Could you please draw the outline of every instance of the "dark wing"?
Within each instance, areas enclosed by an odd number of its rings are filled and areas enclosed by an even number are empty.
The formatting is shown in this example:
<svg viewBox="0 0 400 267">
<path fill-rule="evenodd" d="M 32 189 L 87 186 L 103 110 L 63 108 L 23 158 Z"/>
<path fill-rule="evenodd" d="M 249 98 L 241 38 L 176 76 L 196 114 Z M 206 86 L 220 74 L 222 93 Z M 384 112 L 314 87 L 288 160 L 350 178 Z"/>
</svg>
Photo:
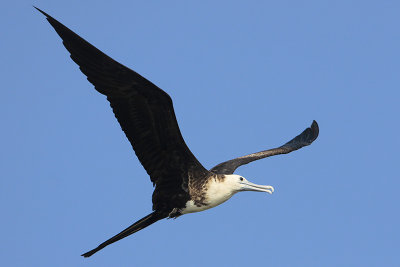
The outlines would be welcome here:
<svg viewBox="0 0 400 267">
<path fill-rule="evenodd" d="M 210 171 L 219 174 L 232 174 L 239 166 L 247 164 L 253 161 L 276 155 L 282 154 L 286 154 L 299 149 L 310 144 L 318 137 L 319 131 L 318 123 L 314 120 L 310 128 L 305 129 L 303 132 L 285 144 L 277 148 L 266 150 L 256 153 L 251 154 L 230 160 L 219 164 L 211 169 Z"/>
<path fill-rule="evenodd" d="M 181 188 L 182 183 L 186 184 L 187 174 L 188 170 L 194 170 L 201 173 L 209 172 L 202 166 L 188 148 L 180 132 L 174 112 L 172 101 L 169 95 L 147 80 L 132 70 L 122 65 L 106 55 L 83 39 L 59 22 L 44 12 L 38 9 L 47 19 L 62 39 L 64 45 L 87 78 L 95 87 L 98 92 L 107 96 L 116 117 L 135 151 L 138 158 L 150 176 L 151 180 L 158 187 L 160 183 L 165 187 Z"/>
</svg>

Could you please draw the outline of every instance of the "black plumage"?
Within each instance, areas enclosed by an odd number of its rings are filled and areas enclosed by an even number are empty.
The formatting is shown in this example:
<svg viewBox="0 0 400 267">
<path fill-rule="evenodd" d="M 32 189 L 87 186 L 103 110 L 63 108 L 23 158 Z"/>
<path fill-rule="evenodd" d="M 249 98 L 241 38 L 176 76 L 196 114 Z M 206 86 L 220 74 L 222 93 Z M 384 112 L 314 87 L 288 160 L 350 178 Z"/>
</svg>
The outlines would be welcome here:
<svg viewBox="0 0 400 267">
<path fill-rule="evenodd" d="M 232 174 L 237 168 L 241 166 L 257 160 L 276 155 L 282 154 L 286 154 L 299 149 L 305 146 L 309 145 L 318 137 L 319 133 L 319 128 L 317 122 L 313 121 L 312 125 L 306 129 L 300 134 L 291 140 L 280 147 L 266 150 L 260 152 L 254 153 L 236 158 L 219 164 L 211 169 L 210 171 L 214 173 L 223 174 Z"/>
<path fill-rule="evenodd" d="M 61 38 L 73 61 L 77 63 L 81 71 L 94 86 L 97 91 L 106 96 L 119 123 L 132 146 L 139 160 L 149 175 L 155 187 L 152 199 L 153 205 L 153 212 L 130 226 L 115 236 L 104 242 L 94 249 L 82 255 L 88 257 L 106 246 L 140 230 L 161 219 L 168 217 L 178 217 L 188 201 L 193 199 L 197 204 L 204 200 L 204 185 L 209 178 L 223 179 L 223 174 L 231 174 L 239 166 L 261 158 L 290 152 L 312 143 L 318 137 L 318 124 L 314 121 L 311 127 L 289 142 L 278 148 L 248 155 L 219 164 L 209 171 L 205 169 L 188 148 L 181 134 L 175 115 L 172 101 L 169 95 L 152 83 L 134 71 L 117 62 L 99 50 L 43 11 L 34 7 L 44 15 Z"/>
</svg>

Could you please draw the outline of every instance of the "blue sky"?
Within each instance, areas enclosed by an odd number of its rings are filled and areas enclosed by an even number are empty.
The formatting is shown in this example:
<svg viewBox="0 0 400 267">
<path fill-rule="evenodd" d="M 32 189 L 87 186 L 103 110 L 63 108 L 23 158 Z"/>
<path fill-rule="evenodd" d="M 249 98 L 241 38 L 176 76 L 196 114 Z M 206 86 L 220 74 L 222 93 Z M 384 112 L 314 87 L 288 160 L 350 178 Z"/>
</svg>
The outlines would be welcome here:
<svg viewBox="0 0 400 267">
<path fill-rule="evenodd" d="M 398 253 L 400 235 L 398 155 L 399 142 L 400 1 L 62 1 L 24 1 L 4 2 L 0 23 L 2 31 L 0 70 L 2 74 L 2 94 L 0 108 L 2 119 L 0 164 L 2 173 L 0 181 L 1 228 L 0 261 L 2 266 L 364 266 L 399 266 Z M 41 14 L 32 8 L 33 4 L 46 11 L 113 58 L 135 70 L 163 89 L 172 97 L 182 133 L 191 150 L 207 168 L 234 157 L 281 145 L 299 133 L 316 119 L 320 126 L 320 136 L 313 145 L 292 153 L 259 161 L 237 169 L 237 173 L 256 183 L 274 185 L 274 195 L 246 192 L 235 195 L 231 200 L 214 209 L 173 220 L 163 220 L 136 234 L 114 244 L 88 259 L 79 256 L 150 212 L 152 188 L 149 178 L 132 151 L 104 96 L 98 94 L 70 58 L 57 35 Z"/>
</svg>

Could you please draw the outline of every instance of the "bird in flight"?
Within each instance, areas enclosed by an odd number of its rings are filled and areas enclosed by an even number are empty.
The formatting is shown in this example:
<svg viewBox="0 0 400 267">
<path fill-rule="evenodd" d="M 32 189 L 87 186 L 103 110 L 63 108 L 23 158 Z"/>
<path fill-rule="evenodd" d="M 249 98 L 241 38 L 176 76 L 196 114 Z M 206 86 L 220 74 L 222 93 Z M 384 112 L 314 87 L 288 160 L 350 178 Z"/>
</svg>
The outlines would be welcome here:
<svg viewBox="0 0 400 267">
<path fill-rule="evenodd" d="M 309 145 L 318 137 L 319 129 L 317 122 L 313 121 L 310 127 L 282 146 L 243 156 L 221 163 L 209 170 L 203 167 L 187 146 L 181 134 L 175 115 L 171 98 L 168 94 L 137 73 L 114 60 L 89 43 L 52 17 L 43 11 L 35 7 L 38 11 L 42 13 L 61 38 L 73 61 L 77 63 L 80 69 L 97 91 L 106 96 L 121 127 L 132 146 L 139 160 L 149 175 L 155 189 L 152 196 L 153 212 L 133 224 L 118 234 L 112 237 L 95 248 L 83 254 L 84 257 L 89 257 L 103 248 L 144 228 L 164 218 L 175 218 L 188 213 L 199 212 L 219 205 L 231 198 L 235 193 L 243 191 L 254 191 L 272 193 L 274 188 L 268 185 L 258 185 L 250 182 L 242 176 L 233 173 L 238 167 L 260 159 L 276 155 L 289 153 Z"/>
</svg>

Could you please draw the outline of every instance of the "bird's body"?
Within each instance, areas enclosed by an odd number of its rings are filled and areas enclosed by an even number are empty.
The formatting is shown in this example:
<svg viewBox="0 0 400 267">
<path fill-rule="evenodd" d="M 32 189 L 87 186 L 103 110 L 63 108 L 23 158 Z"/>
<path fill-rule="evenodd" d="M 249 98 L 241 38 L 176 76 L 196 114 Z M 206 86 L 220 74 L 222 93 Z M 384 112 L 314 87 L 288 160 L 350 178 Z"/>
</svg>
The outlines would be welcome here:
<svg viewBox="0 0 400 267">
<path fill-rule="evenodd" d="M 259 186 L 252 184 L 242 177 L 243 176 L 232 174 L 234 175 L 226 175 L 216 174 L 210 176 L 202 186 L 202 187 L 197 189 L 199 193 L 188 193 L 191 195 L 191 199 L 186 203 L 184 208 L 179 212 L 183 215 L 184 214 L 203 211 L 217 206 L 223 203 L 228 200 L 236 193 L 240 191 L 252 190 L 251 185 L 255 190 L 258 186 L 259 191 L 264 191 L 272 194 L 274 190 L 272 186 Z M 247 186 L 245 190 L 242 185 L 245 183 Z M 190 190 L 194 190 L 193 188 Z"/>
<path fill-rule="evenodd" d="M 219 174 L 210 176 L 210 177 L 204 185 L 201 191 L 204 194 L 198 198 L 193 198 L 187 202 L 185 207 L 181 213 L 184 214 L 203 211 L 217 206 L 223 203 L 231 198 L 236 191 L 234 187 L 234 184 L 230 183 L 230 179 L 227 178 L 234 175 L 217 175 Z"/>
<path fill-rule="evenodd" d="M 232 173 L 240 166 L 270 156 L 289 153 L 302 147 L 309 145 L 317 138 L 319 131 L 318 124 L 314 120 L 311 127 L 306 129 L 300 134 L 282 146 L 247 155 L 221 163 L 209 170 L 205 169 L 188 148 L 180 132 L 174 112 L 172 101 L 169 95 L 155 85 L 132 70 L 122 65 L 106 55 L 46 13 L 38 9 L 47 19 L 62 39 L 64 45 L 87 78 L 95 87 L 97 91 L 106 96 L 121 127 L 131 144 L 139 160 L 149 175 L 155 187 L 152 198 L 153 206 L 153 212 L 133 224 L 115 236 L 104 242 L 94 249 L 82 255 L 88 257 L 105 247 L 148 226 L 157 221 L 164 218 L 175 218 L 184 214 L 203 211 L 224 203 L 236 193 L 242 191 L 254 191 L 272 193 L 274 190 L 272 186 L 257 185 L 247 181 L 244 177 Z"/>
<path fill-rule="evenodd" d="M 198 212 L 206 210 L 221 204 L 229 199 L 233 194 L 233 189 L 228 183 L 224 176 L 225 175 L 211 175 L 205 182 L 197 187 L 189 187 L 189 194 L 191 197 L 191 199 L 185 203 L 185 207 L 179 210 L 177 209 L 172 212 L 177 212 L 183 215 L 184 214 Z"/>
</svg>

